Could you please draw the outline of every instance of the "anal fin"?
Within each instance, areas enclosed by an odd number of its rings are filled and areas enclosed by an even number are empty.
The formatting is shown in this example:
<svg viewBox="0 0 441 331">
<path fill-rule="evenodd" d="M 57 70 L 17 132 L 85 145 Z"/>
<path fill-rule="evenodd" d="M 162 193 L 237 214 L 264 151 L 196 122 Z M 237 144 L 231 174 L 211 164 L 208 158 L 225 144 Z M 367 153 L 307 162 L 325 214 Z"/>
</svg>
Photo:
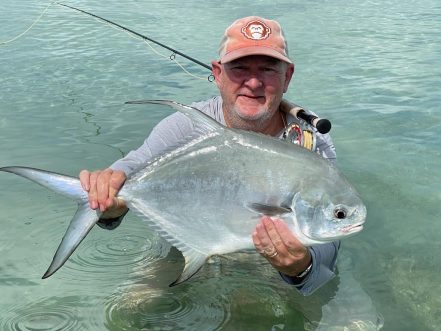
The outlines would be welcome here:
<svg viewBox="0 0 441 331">
<path fill-rule="evenodd" d="M 209 255 L 202 254 L 189 248 L 182 252 L 185 260 L 185 265 L 183 270 L 180 276 L 174 282 L 169 285 L 171 287 L 182 283 L 186 281 L 196 274 L 202 267 L 206 261 Z"/>
</svg>

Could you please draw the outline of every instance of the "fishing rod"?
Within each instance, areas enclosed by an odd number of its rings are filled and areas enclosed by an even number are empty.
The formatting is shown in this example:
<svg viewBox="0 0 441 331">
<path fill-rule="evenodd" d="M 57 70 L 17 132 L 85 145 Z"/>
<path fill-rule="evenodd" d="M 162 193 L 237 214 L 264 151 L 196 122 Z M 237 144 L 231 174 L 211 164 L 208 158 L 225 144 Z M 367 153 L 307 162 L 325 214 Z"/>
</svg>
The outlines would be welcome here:
<svg viewBox="0 0 441 331">
<path fill-rule="evenodd" d="M 116 26 L 121 29 L 131 33 L 143 39 L 154 43 L 164 48 L 173 52 L 169 59 L 173 59 L 174 55 L 177 54 L 211 71 L 211 67 L 208 65 L 175 49 L 168 46 L 151 38 L 141 34 L 135 31 L 110 20 L 104 18 L 94 14 L 78 8 L 58 2 L 56 4 L 60 5 L 85 14 L 96 18 L 112 25 Z M 285 111 L 287 113 L 289 113 L 299 119 L 303 120 L 312 126 L 317 129 L 318 132 L 325 134 L 329 132 L 331 128 L 331 123 L 328 119 L 320 118 L 308 112 L 302 108 L 296 106 L 292 108 Z M 211 82 L 213 79 L 212 73 L 207 79 Z"/>
</svg>

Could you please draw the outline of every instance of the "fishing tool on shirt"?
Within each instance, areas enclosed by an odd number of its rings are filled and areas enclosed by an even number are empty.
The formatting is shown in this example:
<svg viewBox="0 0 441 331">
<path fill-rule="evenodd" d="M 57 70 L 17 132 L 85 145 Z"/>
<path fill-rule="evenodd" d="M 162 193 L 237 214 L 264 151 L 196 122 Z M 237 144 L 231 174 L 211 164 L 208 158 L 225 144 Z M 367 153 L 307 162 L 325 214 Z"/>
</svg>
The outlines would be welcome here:
<svg viewBox="0 0 441 331">
<path fill-rule="evenodd" d="M 99 20 L 124 31 L 132 35 L 142 39 L 159 55 L 161 55 L 153 49 L 148 42 L 151 42 L 164 48 L 172 52 L 172 53 L 168 58 L 176 63 L 184 71 L 193 77 L 200 78 L 187 71 L 180 63 L 176 61 L 176 55 L 179 55 L 198 65 L 203 67 L 211 71 L 211 66 L 204 63 L 179 51 L 153 39 L 112 21 L 84 10 L 55 1 L 50 3 L 40 16 L 25 32 L 6 42 L 0 42 L 0 46 L 8 43 L 14 41 L 29 31 L 42 17 L 52 4 L 56 4 L 79 12 L 86 15 L 93 17 Z M 288 111 L 287 111 L 300 121 L 299 128 L 294 125 L 288 129 L 287 136 L 290 140 L 302 142 L 301 145 L 310 146 L 310 142 L 311 138 L 309 137 L 308 130 L 303 123 L 304 122 L 316 129 L 320 133 L 324 134 L 330 131 L 331 127 L 330 121 L 326 119 L 321 119 L 296 105 Z M 211 73 L 207 78 L 210 82 L 214 81 L 214 77 Z M 300 133 L 297 138 L 295 136 L 296 132 Z M 316 138 L 313 138 L 313 145 Z"/>
</svg>

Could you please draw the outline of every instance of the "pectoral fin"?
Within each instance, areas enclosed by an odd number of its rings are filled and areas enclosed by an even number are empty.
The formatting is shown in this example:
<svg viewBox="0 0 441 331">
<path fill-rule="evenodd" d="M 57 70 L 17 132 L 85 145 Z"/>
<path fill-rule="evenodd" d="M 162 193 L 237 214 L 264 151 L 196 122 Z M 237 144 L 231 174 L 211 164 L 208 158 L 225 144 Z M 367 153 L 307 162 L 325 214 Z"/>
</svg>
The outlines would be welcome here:
<svg viewBox="0 0 441 331">
<path fill-rule="evenodd" d="M 276 216 L 285 214 L 293 212 L 292 211 L 292 209 L 288 207 L 272 205 L 265 204 L 259 203 L 250 203 L 246 206 L 252 211 L 263 215 L 272 216 Z"/>
</svg>

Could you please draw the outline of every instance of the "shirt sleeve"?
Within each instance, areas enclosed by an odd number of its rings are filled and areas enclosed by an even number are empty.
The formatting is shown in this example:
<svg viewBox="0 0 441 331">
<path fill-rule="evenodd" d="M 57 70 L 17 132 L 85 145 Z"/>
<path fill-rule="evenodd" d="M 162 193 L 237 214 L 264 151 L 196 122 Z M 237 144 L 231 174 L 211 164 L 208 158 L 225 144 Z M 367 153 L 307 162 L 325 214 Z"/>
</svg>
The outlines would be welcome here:
<svg viewBox="0 0 441 331">
<path fill-rule="evenodd" d="M 327 244 L 317 245 L 309 247 L 312 259 L 312 268 L 308 275 L 299 283 L 295 276 L 293 277 L 280 273 L 283 280 L 289 284 L 293 285 L 298 289 L 301 294 L 306 296 L 311 294 L 316 290 L 336 276 L 334 272 L 338 253 L 340 246 L 340 241 L 335 241 Z"/>
</svg>

